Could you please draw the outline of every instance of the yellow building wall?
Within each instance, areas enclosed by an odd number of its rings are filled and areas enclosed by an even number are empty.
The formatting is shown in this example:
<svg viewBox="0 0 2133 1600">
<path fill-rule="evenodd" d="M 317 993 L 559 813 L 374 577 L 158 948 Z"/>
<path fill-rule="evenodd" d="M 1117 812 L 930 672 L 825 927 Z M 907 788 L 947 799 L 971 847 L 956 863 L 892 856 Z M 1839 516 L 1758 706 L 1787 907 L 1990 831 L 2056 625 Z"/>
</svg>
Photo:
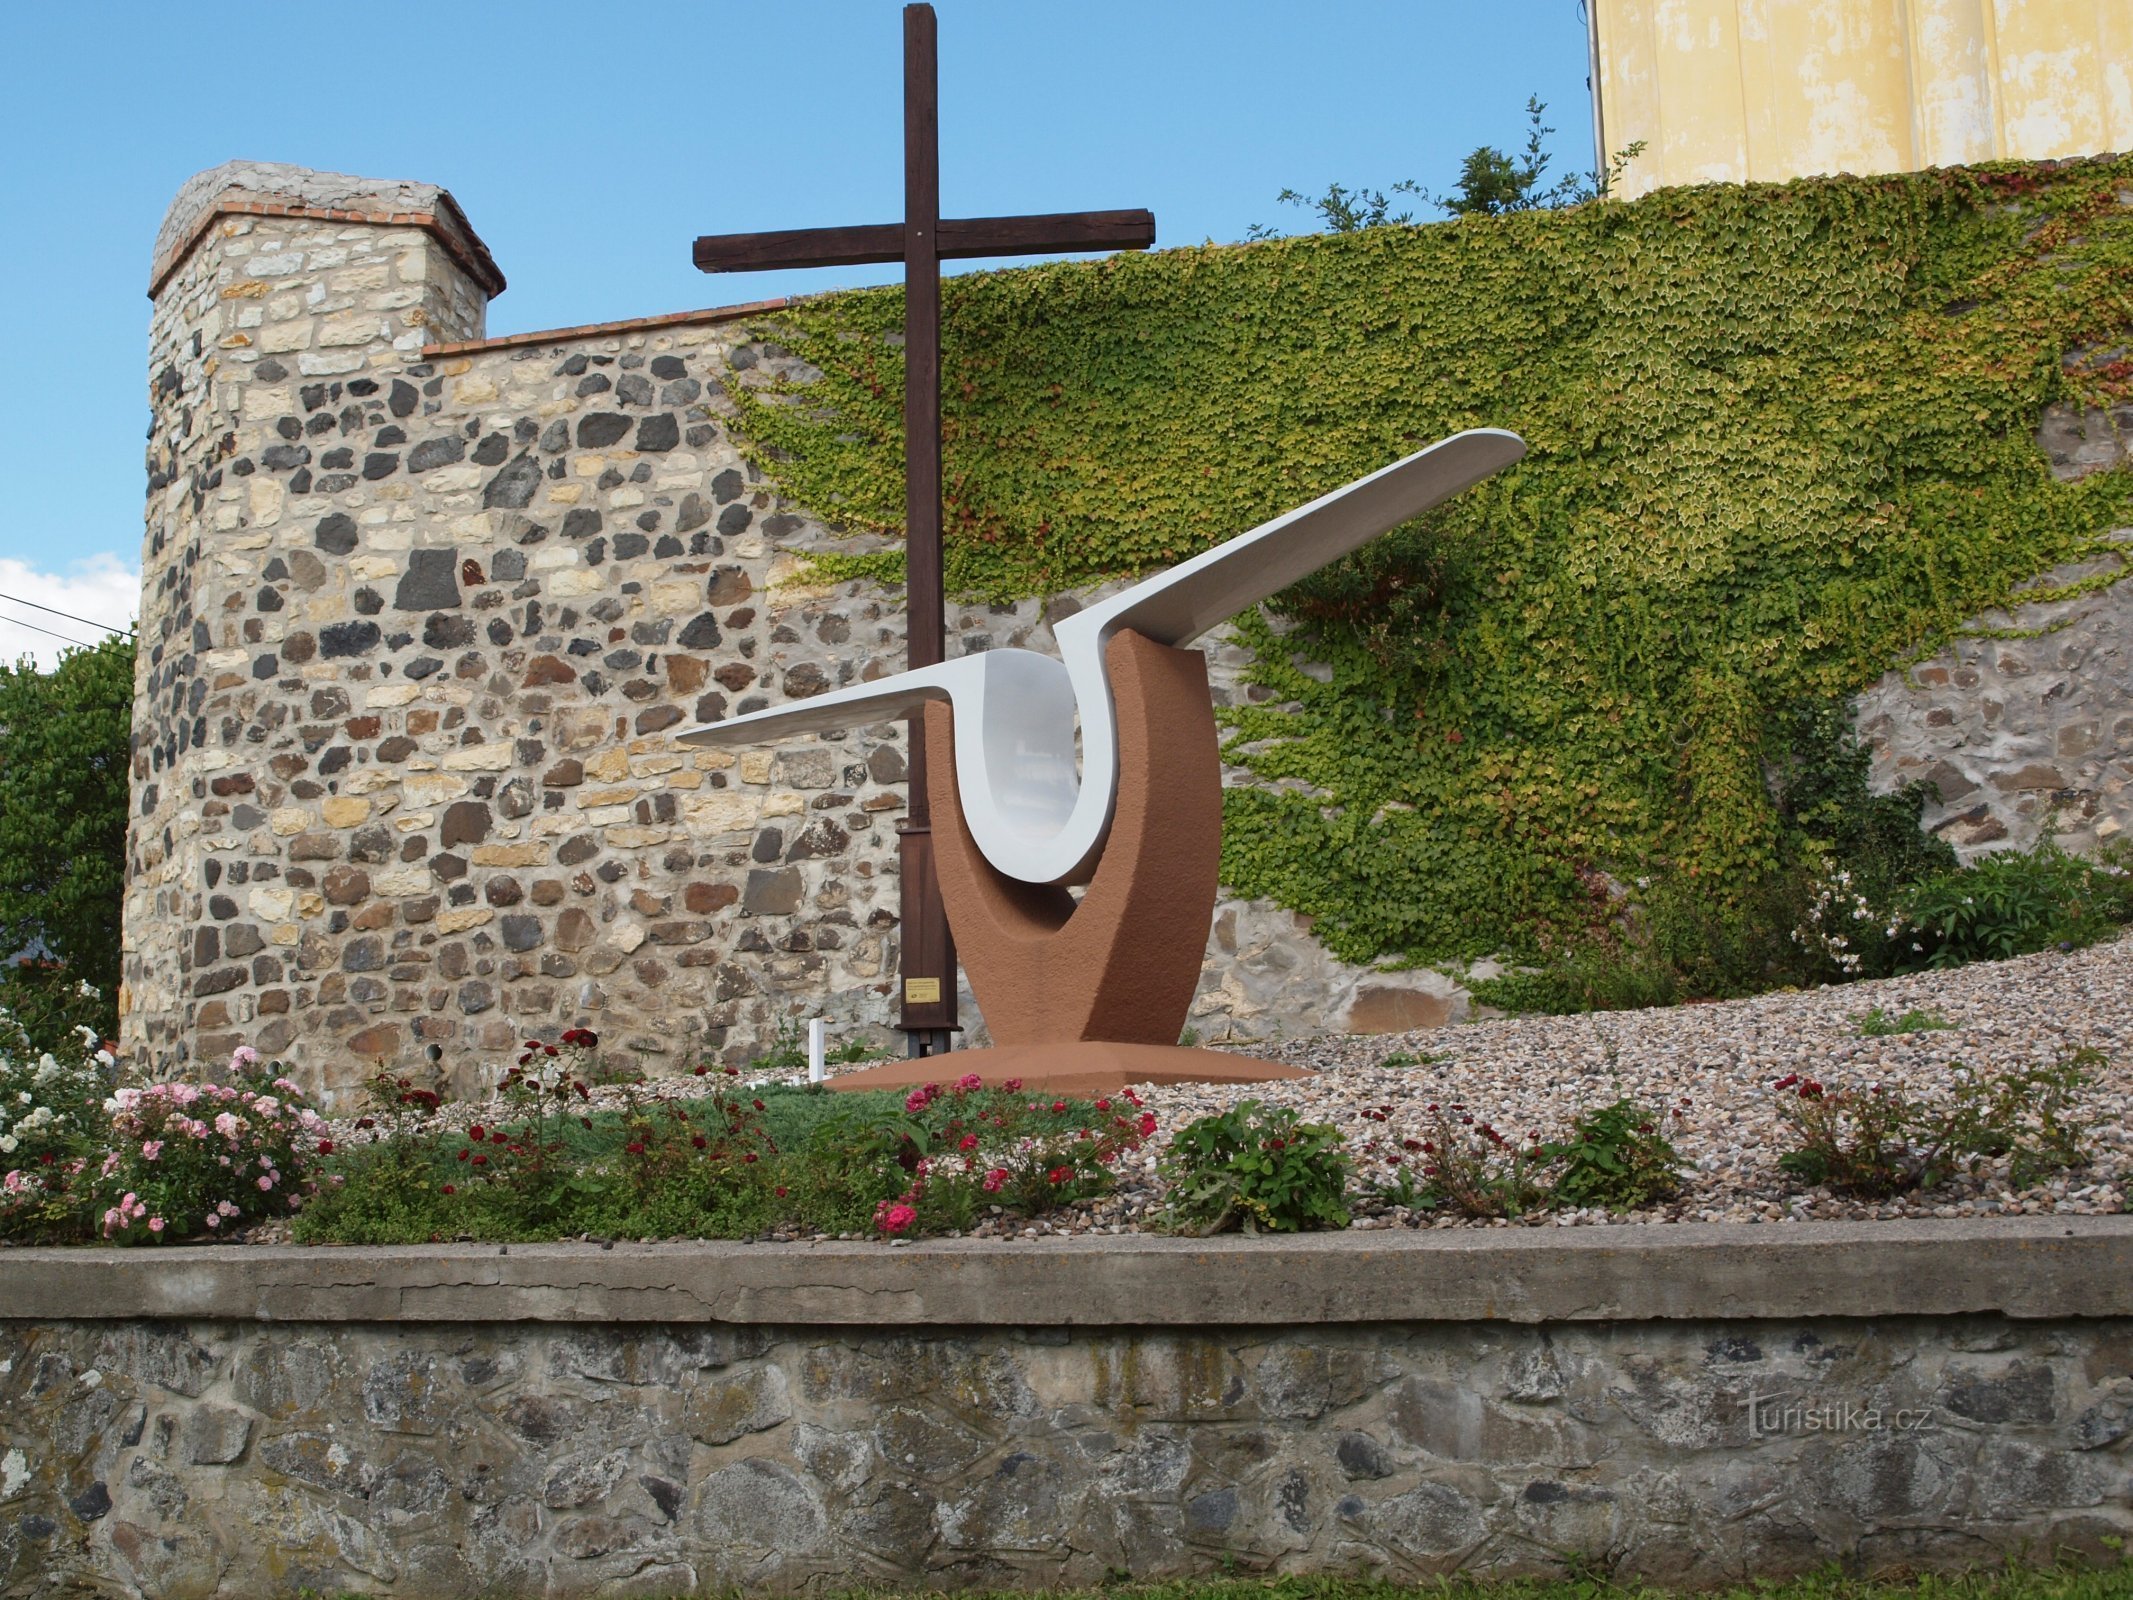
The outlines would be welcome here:
<svg viewBox="0 0 2133 1600">
<path fill-rule="evenodd" d="M 1593 8 L 1601 138 L 1610 153 L 1642 140 L 1647 148 L 1627 166 L 1619 193 L 1631 197 L 1661 186 L 1717 181 L 1781 180 L 1808 174 L 1892 172 L 2005 158 L 2038 159 L 2133 149 L 2133 0 L 1588 0 Z"/>
</svg>

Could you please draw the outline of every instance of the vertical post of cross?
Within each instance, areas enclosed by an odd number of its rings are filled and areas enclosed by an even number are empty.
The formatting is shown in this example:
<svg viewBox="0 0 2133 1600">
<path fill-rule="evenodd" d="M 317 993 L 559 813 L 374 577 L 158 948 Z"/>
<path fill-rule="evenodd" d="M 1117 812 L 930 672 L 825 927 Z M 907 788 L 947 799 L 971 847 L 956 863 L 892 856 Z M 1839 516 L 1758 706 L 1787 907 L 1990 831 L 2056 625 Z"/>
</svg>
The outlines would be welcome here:
<svg viewBox="0 0 2133 1600">
<path fill-rule="evenodd" d="M 931 5 L 911 4 L 904 9 L 904 242 L 906 309 L 905 365 L 907 652 L 911 668 L 937 664 L 945 655 L 944 586 L 941 551 L 940 329 L 937 29 Z M 948 1050 L 957 1018 L 954 947 L 933 868 L 922 714 L 908 723 L 908 811 L 899 839 L 899 865 L 903 886 L 901 1025 L 913 1056 L 931 1055 Z"/>
</svg>

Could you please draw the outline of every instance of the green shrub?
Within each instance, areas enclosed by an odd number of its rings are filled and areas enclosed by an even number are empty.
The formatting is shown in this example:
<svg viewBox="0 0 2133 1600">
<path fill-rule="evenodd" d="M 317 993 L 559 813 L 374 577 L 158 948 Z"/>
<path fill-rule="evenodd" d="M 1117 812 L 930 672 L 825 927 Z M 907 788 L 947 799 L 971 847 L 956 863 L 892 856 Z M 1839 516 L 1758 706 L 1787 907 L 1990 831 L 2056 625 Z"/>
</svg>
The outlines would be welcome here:
<svg viewBox="0 0 2133 1600">
<path fill-rule="evenodd" d="M 1223 1113 L 1203 1117 L 1176 1132 L 1158 1167 L 1165 1189 L 1165 1225 L 1183 1233 L 1211 1234 L 1235 1227 L 1247 1232 L 1287 1232 L 1344 1228 L 1351 1218 L 1345 1189 L 1351 1166 L 1343 1135 L 1330 1125 L 1303 1123 L 1294 1109 L 1245 1100 Z"/>
<path fill-rule="evenodd" d="M 1968 867 L 1941 873 L 1912 888 L 1902 899 L 1901 911 L 1907 925 L 1912 966 L 1950 967 L 1981 959 L 2004 959 L 2056 947 L 2082 947 L 2112 936 L 2133 919 L 2133 877 L 2116 865 L 2071 856 L 2047 842 L 2028 852 L 1999 852 L 1985 856 Z"/>
<path fill-rule="evenodd" d="M 103 1153 L 106 1115 L 102 1107 L 113 1086 L 112 1058 L 79 1037 L 55 1051 L 31 1051 L 19 1033 L 11 1040 L 0 1036 L 0 1238 L 25 1242 L 64 1237 L 78 1229 L 97 1175 L 89 1164 Z"/>
<path fill-rule="evenodd" d="M 1553 1180 L 1552 1200 L 1575 1207 L 1601 1206 L 1611 1211 L 1635 1210 L 1671 1198 L 1680 1192 L 1683 1160 L 1661 1130 L 1665 1113 L 1648 1109 L 1623 1095 L 1607 1106 L 1578 1115 L 1567 1138 L 1544 1146 L 1545 1159 L 1558 1169 Z"/>
<path fill-rule="evenodd" d="M 49 1052 L 64 1058 L 81 1047 L 85 1031 L 94 1042 L 115 1039 L 117 1028 L 115 988 L 101 989 L 74 974 L 62 963 L 32 959 L 0 963 L 0 1051 L 26 1050 L 33 1055 Z"/>
<path fill-rule="evenodd" d="M 2078 1128 L 2076 1097 L 2094 1082 L 2091 1069 L 2104 1060 L 2098 1051 L 2083 1048 L 2059 1063 L 1982 1076 L 1956 1064 L 1948 1097 L 1939 1101 L 1919 1100 L 1887 1085 L 1833 1088 L 1793 1073 L 1775 1081 L 1778 1115 L 1791 1131 L 1793 1146 L 1778 1158 L 1781 1169 L 1806 1183 L 1874 1200 L 1937 1185 L 1964 1171 L 1976 1172 L 1987 1160 L 2007 1159 L 2010 1184 L 2025 1189 L 2054 1173 L 2082 1165 L 2087 1160 Z"/>
<path fill-rule="evenodd" d="M 1516 1217 L 1545 1207 L 1548 1196 L 1540 1175 L 1549 1158 L 1537 1130 L 1522 1138 L 1504 1135 L 1485 1119 L 1478 1118 L 1463 1103 L 1428 1104 L 1429 1127 L 1419 1146 L 1419 1182 L 1404 1175 L 1384 1197 L 1397 1203 L 1441 1209 L 1466 1218 Z"/>
</svg>

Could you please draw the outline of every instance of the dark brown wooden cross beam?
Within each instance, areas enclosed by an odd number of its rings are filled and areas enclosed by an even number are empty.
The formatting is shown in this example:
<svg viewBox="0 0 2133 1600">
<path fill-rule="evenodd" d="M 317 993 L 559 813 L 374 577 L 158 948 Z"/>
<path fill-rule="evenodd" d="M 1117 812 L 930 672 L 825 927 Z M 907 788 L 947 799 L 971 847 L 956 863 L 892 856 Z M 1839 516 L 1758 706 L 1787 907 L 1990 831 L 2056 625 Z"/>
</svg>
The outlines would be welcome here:
<svg viewBox="0 0 2133 1600">
<path fill-rule="evenodd" d="M 694 242 L 694 264 L 708 273 L 903 261 L 906 270 L 905 383 L 907 622 L 907 666 L 937 665 L 945 656 L 941 521 L 939 261 L 951 259 L 1146 248 L 1155 242 L 1154 217 L 1143 210 L 944 220 L 939 213 L 936 19 L 930 4 L 910 4 L 904 10 L 905 215 L 902 223 L 703 237 Z M 902 959 L 899 1027 L 907 1033 L 913 1056 L 949 1049 L 956 1022 L 956 959 L 933 871 L 922 729 L 914 718 L 907 743 L 908 802 L 899 842 Z"/>
</svg>

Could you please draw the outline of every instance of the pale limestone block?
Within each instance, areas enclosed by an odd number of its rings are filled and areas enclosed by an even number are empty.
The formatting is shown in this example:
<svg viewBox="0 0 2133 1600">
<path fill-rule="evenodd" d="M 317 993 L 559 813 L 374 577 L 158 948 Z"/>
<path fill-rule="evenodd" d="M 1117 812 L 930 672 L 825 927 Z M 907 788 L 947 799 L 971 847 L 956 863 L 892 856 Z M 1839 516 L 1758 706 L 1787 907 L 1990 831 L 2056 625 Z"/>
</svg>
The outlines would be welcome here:
<svg viewBox="0 0 2133 1600">
<path fill-rule="evenodd" d="M 282 513 L 285 496 L 283 484 L 262 474 L 256 474 L 249 480 L 248 497 L 250 515 L 254 524 L 266 524 L 278 521 Z"/>
<path fill-rule="evenodd" d="M 609 748 L 596 757 L 584 763 L 586 775 L 603 782 L 616 782 L 625 780 L 630 776 L 629 757 L 625 749 Z"/>
<path fill-rule="evenodd" d="M 408 682 L 393 684 L 381 684 L 369 686 L 362 691 L 362 702 L 367 709 L 388 709 L 407 705 L 419 696 L 420 688 L 418 684 Z"/>
<path fill-rule="evenodd" d="M 611 848 L 626 849 L 643 848 L 667 843 L 676 837 L 675 829 L 665 826 L 632 826 L 607 826 L 604 835 L 605 841 Z"/>
<path fill-rule="evenodd" d="M 507 742 L 500 740 L 480 745 L 455 748 L 445 753 L 440 763 L 446 770 L 455 772 L 476 771 L 500 771 L 508 769 L 512 763 L 512 746 Z"/>
<path fill-rule="evenodd" d="M 410 773 L 403 781 L 403 791 L 411 802 L 421 805 L 437 805 L 460 797 L 467 793 L 470 786 L 464 778 L 450 773 L 425 773 Z"/>
<path fill-rule="evenodd" d="M 607 583 L 603 574 L 596 569 L 582 568 L 578 570 L 557 572 L 548 582 L 547 591 L 550 597 L 583 597 L 600 595 L 606 593 Z"/>
<path fill-rule="evenodd" d="M 272 831 L 277 836 L 288 837 L 305 831 L 312 823 L 313 815 L 307 807 L 282 807 L 270 813 L 269 824 Z"/>
<path fill-rule="evenodd" d="M 436 468 L 424 475 L 423 482 L 430 492 L 439 494 L 475 490 L 483 484 L 485 469 L 467 464 Z"/>
<path fill-rule="evenodd" d="M 287 413 L 291 410 L 293 402 L 292 392 L 284 387 L 256 385 L 244 391 L 240 405 L 240 417 L 246 421 L 265 421 Z"/>
<path fill-rule="evenodd" d="M 260 349 L 269 354 L 284 354 L 307 350 L 310 346 L 313 329 L 308 321 L 298 320 L 264 328 L 260 336 Z"/>
<path fill-rule="evenodd" d="M 249 892 L 248 903 L 253 915 L 267 921 L 282 921 L 287 919 L 294 905 L 294 892 L 279 885 L 252 887 Z"/>
<path fill-rule="evenodd" d="M 765 750 L 747 750 L 739 753 L 738 770 L 742 782 L 753 784 L 767 784 L 772 776 L 774 757 L 772 752 Z"/>
<path fill-rule="evenodd" d="M 546 864 L 549 850 L 544 843 L 523 842 L 525 843 L 474 846 L 470 854 L 474 865 L 496 867 L 532 867 Z"/>
<path fill-rule="evenodd" d="M 326 798 L 321 803 L 321 814 L 328 825 L 337 828 L 352 828 L 366 821 L 372 813 L 372 802 L 366 798 L 345 795 Z"/>
<path fill-rule="evenodd" d="M 338 376 L 360 371 L 364 364 L 361 354 L 352 352 L 327 354 L 309 352 L 298 355 L 299 372 L 307 376 Z"/>
<path fill-rule="evenodd" d="M 394 898 L 418 896 L 428 891 L 433 881 L 427 867 L 409 866 L 398 866 L 376 874 L 372 879 L 373 890 L 378 894 Z"/>
<path fill-rule="evenodd" d="M 484 925 L 492 920 L 494 913 L 486 907 L 453 909 L 440 912 L 434 921 L 439 933 L 453 933 Z"/>
<path fill-rule="evenodd" d="M 462 404 L 484 404 L 493 402 L 500 398 L 500 391 L 493 380 L 485 376 L 469 375 L 458 380 L 453 386 L 453 394 L 456 401 Z"/>
<path fill-rule="evenodd" d="M 654 582 L 647 596 L 648 608 L 656 615 L 674 616 L 693 613 L 699 607 L 704 590 L 701 582 L 693 581 Z"/>
<path fill-rule="evenodd" d="M 683 816 L 693 830 L 714 834 L 744 831 L 753 826 L 760 812 L 760 797 L 732 790 L 711 790 L 697 793 L 681 803 Z"/>
<path fill-rule="evenodd" d="M 390 281 L 389 267 L 384 261 L 367 261 L 329 274 L 326 281 L 337 292 L 352 293 L 367 290 L 386 290 Z"/>
<path fill-rule="evenodd" d="M 606 826 L 623 824 L 629 821 L 631 814 L 629 804 L 588 807 L 583 813 L 581 819 L 585 824 L 592 826 Z"/>
<path fill-rule="evenodd" d="M 761 811 L 763 818 L 804 815 L 806 810 L 804 800 L 798 793 L 772 793 L 764 798 Z"/>
</svg>

